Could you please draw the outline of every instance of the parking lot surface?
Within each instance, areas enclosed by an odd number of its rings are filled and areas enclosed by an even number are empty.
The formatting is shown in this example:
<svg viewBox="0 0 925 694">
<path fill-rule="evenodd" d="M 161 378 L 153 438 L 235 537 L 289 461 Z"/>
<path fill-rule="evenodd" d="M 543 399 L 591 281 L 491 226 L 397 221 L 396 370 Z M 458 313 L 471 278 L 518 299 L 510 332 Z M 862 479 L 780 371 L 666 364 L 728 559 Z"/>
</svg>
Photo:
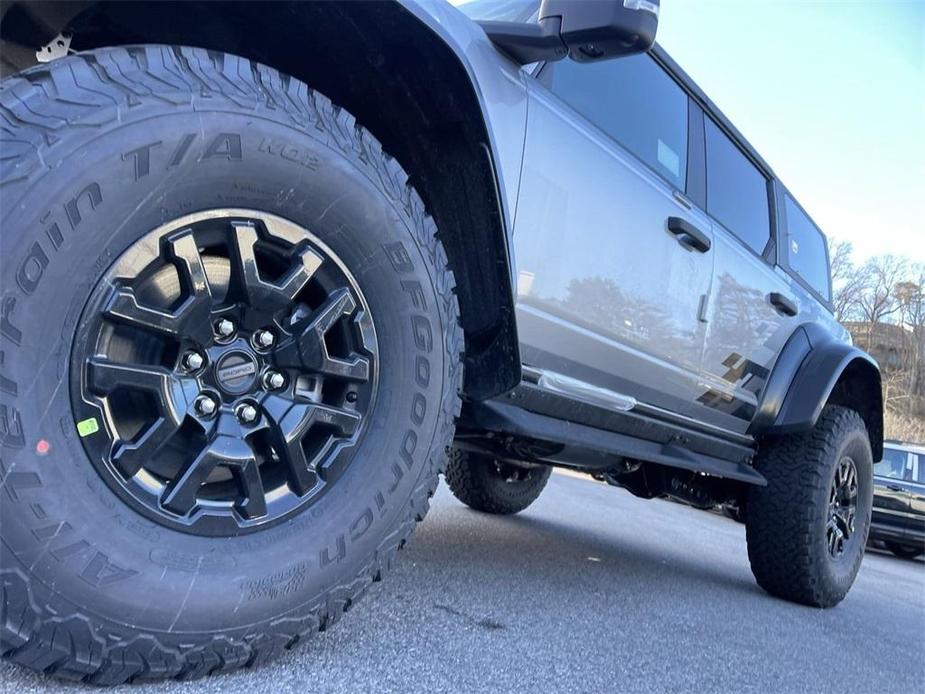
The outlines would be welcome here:
<svg viewBox="0 0 925 694">
<path fill-rule="evenodd" d="M 870 549 L 853 590 L 838 608 L 822 611 L 771 599 L 755 585 L 748 567 L 743 526 L 721 516 L 662 501 L 639 501 L 625 492 L 575 476 L 554 475 L 539 501 L 519 516 L 500 518 L 476 513 L 459 504 L 442 485 L 429 516 L 402 555 L 397 570 L 368 594 L 337 626 L 277 662 L 257 670 L 187 683 L 169 682 L 120 688 L 135 694 L 203 692 L 470 692 L 624 691 L 773 692 L 920 692 L 925 680 L 925 561 L 907 561 Z M 0 692 L 101 691 L 57 682 L 5 663 L 0 664 Z"/>
</svg>

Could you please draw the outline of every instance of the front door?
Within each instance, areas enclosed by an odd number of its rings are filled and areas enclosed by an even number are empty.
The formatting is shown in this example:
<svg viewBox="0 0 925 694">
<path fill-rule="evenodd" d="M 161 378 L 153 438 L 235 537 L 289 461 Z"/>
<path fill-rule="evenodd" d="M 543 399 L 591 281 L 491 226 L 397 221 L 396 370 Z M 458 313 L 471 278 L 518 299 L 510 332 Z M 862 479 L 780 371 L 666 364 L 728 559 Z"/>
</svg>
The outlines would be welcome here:
<svg viewBox="0 0 925 694">
<path fill-rule="evenodd" d="M 640 56 L 584 65 L 568 60 L 546 66 L 538 81 L 530 79 L 527 134 L 522 179 L 515 220 L 514 247 L 518 271 L 517 317 L 524 363 L 598 385 L 675 412 L 688 412 L 697 391 L 704 327 L 697 314 L 711 281 L 712 263 L 710 224 L 706 215 L 687 201 L 688 95 L 650 55 Z"/>
</svg>

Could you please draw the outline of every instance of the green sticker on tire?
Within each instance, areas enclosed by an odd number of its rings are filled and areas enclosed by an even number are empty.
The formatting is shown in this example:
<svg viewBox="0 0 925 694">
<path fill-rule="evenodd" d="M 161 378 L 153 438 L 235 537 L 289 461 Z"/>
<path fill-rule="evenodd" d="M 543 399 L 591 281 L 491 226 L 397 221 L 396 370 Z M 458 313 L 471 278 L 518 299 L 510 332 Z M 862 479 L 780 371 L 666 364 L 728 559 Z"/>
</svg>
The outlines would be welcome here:
<svg viewBox="0 0 925 694">
<path fill-rule="evenodd" d="M 93 434 L 99 431 L 99 424 L 95 417 L 91 417 L 77 423 L 77 430 L 80 437 L 85 437 Z"/>
</svg>

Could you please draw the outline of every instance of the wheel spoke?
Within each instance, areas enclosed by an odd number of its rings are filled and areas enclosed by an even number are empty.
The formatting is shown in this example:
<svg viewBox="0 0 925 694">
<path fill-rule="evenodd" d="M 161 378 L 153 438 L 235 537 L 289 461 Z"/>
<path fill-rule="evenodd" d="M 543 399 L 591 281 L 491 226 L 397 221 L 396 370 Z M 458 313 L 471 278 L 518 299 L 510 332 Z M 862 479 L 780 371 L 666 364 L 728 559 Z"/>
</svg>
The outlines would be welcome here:
<svg viewBox="0 0 925 694">
<path fill-rule="evenodd" d="M 355 434 L 360 422 L 360 416 L 354 412 L 321 404 L 293 402 L 284 398 L 273 396 L 264 401 L 264 408 L 271 422 L 270 431 L 274 447 L 287 468 L 294 491 L 302 496 L 317 484 L 318 473 L 317 464 L 330 451 L 333 440 L 316 452 L 310 461 L 306 454 L 301 440 L 314 425 L 323 425 L 331 428 L 335 431 L 338 438 L 346 438 Z"/>
<path fill-rule="evenodd" d="M 248 519 L 253 519 L 266 515 L 267 511 L 265 492 L 260 476 L 256 459 L 252 457 L 242 462 L 234 464 L 231 469 L 240 490 L 241 496 L 235 503 L 235 507 L 239 510 L 242 516 Z"/>
<path fill-rule="evenodd" d="M 317 481 L 317 474 L 311 467 L 311 463 L 307 458 L 302 443 L 302 438 L 311 426 L 310 404 L 295 403 L 280 397 L 272 396 L 264 402 L 265 411 L 270 421 L 270 433 L 273 446 L 286 467 L 290 484 L 296 494 L 304 495 L 314 487 Z"/>
<path fill-rule="evenodd" d="M 348 289 L 342 288 L 333 293 L 326 303 L 319 310 L 311 321 L 293 341 L 277 350 L 276 358 L 279 366 L 289 368 L 305 368 L 317 373 L 353 381 L 363 382 L 369 380 L 370 370 L 369 359 L 358 355 L 350 359 L 335 358 L 329 354 L 325 340 L 325 335 L 341 317 L 352 315 L 356 308 L 356 302 Z"/>
<path fill-rule="evenodd" d="M 178 428 L 174 422 L 164 417 L 159 417 L 132 441 L 126 441 L 118 440 L 114 442 L 110 456 L 111 460 L 126 477 L 132 477 L 147 463 L 156 456 L 163 447 L 177 432 Z"/>
<path fill-rule="evenodd" d="M 104 310 L 105 315 L 112 319 L 173 339 L 178 339 L 182 336 L 191 338 L 204 345 L 211 337 L 210 317 L 211 305 L 211 294 L 200 255 L 191 231 L 185 230 L 171 236 L 168 241 L 169 254 L 177 264 L 177 268 L 187 295 L 182 304 L 172 312 L 140 304 L 133 289 L 127 286 L 117 287 Z"/>
<path fill-rule="evenodd" d="M 198 389 L 196 382 L 191 379 L 181 379 L 166 368 L 149 365 L 120 364 L 98 356 L 89 360 L 89 370 L 88 381 L 92 390 L 105 395 L 109 394 L 118 388 L 141 390 L 155 395 L 160 413 L 174 426 L 179 426 L 187 414 Z"/>
<path fill-rule="evenodd" d="M 354 412 L 340 408 L 317 404 L 313 406 L 314 422 L 327 425 L 334 429 L 340 437 L 349 437 L 353 435 L 359 426 L 360 420 L 360 416 Z"/>
<path fill-rule="evenodd" d="M 186 515 L 194 509 L 197 503 L 197 495 L 200 488 L 212 471 L 222 460 L 211 445 L 206 447 L 191 461 L 184 468 L 179 476 L 166 486 L 161 498 L 161 506 L 179 515 Z"/>
<path fill-rule="evenodd" d="M 258 517 L 266 514 L 265 492 L 259 475 L 257 460 L 249 444 L 236 434 L 219 432 L 198 455 L 185 466 L 178 478 L 167 486 L 162 496 L 161 503 L 167 509 L 180 515 L 186 515 L 195 509 L 199 490 L 212 471 L 220 465 L 230 469 L 241 493 L 234 505 L 244 517 L 249 519 Z"/>
<path fill-rule="evenodd" d="M 187 229 L 173 234 L 167 238 L 167 245 L 171 256 L 176 261 L 181 278 L 186 285 L 188 295 L 202 299 L 211 299 L 211 292 L 199 249 L 192 231 Z"/>
<path fill-rule="evenodd" d="M 255 308 L 273 311 L 277 311 L 287 307 L 294 299 L 322 264 L 322 257 L 307 246 L 298 253 L 293 267 L 279 284 L 265 281 L 260 276 L 255 249 L 259 236 L 253 223 L 237 222 L 232 224 L 234 235 L 234 248 L 239 276 L 250 305 Z"/>
</svg>

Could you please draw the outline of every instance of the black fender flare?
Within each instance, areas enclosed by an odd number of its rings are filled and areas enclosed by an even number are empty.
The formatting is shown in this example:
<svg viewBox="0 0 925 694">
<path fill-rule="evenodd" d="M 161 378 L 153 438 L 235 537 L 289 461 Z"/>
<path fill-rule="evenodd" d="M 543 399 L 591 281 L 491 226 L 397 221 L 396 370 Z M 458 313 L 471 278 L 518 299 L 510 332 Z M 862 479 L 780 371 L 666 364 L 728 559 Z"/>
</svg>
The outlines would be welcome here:
<svg viewBox="0 0 925 694">
<path fill-rule="evenodd" d="M 795 330 L 784 347 L 771 373 L 757 412 L 747 433 L 758 436 L 786 434 L 809 430 L 815 425 L 826 403 L 841 404 L 857 410 L 864 420 L 868 430 L 874 461 L 881 460 L 883 443 L 883 405 L 880 370 L 876 361 L 862 350 L 847 342 L 840 341 L 818 325 L 805 323 Z"/>
</svg>

